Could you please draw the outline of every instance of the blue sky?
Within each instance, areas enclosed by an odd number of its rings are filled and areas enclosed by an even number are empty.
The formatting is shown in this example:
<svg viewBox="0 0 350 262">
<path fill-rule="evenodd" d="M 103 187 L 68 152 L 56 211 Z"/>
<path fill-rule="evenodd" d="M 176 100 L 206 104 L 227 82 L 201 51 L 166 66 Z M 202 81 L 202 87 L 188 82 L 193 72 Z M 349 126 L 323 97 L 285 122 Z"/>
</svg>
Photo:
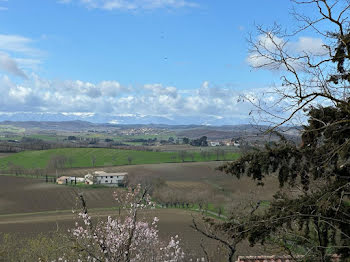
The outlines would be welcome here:
<svg viewBox="0 0 350 262">
<path fill-rule="evenodd" d="M 18 112 L 62 113 L 80 116 L 84 114 L 107 114 L 112 118 L 119 115 L 163 116 L 169 119 L 201 116 L 202 120 L 205 116 L 223 119 L 223 124 L 234 123 L 241 119 L 248 120 L 249 105 L 235 103 L 240 93 L 254 92 L 258 89 L 266 88 L 278 79 L 278 74 L 265 71 L 252 70 L 247 62 L 248 52 L 248 44 L 246 40 L 250 32 L 254 32 L 254 24 L 271 24 L 275 21 L 285 25 L 292 25 L 292 20 L 289 15 L 290 1 L 286 0 L 209 1 L 193 0 L 10 0 L 0 0 L 0 90 L 6 93 L 0 100 L 0 111 L 9 113 Z"/>
</svg>

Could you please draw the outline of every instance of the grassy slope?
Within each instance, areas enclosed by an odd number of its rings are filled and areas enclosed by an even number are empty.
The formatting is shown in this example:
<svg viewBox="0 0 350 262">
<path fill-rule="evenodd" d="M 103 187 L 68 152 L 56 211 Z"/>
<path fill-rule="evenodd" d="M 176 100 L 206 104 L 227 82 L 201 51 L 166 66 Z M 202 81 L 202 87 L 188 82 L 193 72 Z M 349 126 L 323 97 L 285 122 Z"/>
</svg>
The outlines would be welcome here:
<svg viewBox="0 0 350 262">
<path fill-rule="evenodd" d="M 64 155 L 71 158 L 73 160 L 72 167 L 92 167 L 92 157 L 95 156 L 96 160 L 95 166 L 102 166 L 123 165 L 128 164 L 128 157 L 132 157 L 132 164 L 151 164 L 171 162 L 181 162 L 181 159 L 179 158 L 177 153 L 171 152 L 149 152 L 145 151 L 123 150 L 100 148 L 60 148 L 62 149 L 57 149 L 37 151 L 26 151 L 11 155 L 0 160 L 0 169 L 5 171 L 8 167 L 8 162 L 27 168 L 46 168 L 50 158 L 55 155 Z M 238 153 L 227 153 L 225 158 L 228 160 L 232 160 L 238 157 Z M 199 153 L 195 153 L 194 161 L 209 161 L 201 157 Z M 210 160 L 216 160 L 216 156 L 212 155 Z M 186 160 L 191 162 L 191 158 L 187 157 Z"/>
<path fill-rule="evenodd" d="M 22 133 L 26 130 L 23 128 L 19 128 L 14 126 L 8 125 L 0 125 L 0 132 L 5 132 L 18 133 Z"/>
</svg>

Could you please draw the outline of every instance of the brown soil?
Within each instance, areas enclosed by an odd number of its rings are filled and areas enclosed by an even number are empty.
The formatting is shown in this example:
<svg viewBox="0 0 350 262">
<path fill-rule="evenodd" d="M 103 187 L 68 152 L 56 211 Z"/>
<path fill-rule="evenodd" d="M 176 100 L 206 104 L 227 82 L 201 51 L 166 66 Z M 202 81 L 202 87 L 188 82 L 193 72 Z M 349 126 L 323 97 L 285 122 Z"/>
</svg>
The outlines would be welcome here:
<svg viewBox="0 0 350 262">
<path fill-rule="evenodd" d="M 186 254 L 192 254 L 194 257 L 203 256 L 200 244 L 202 240 L 208 253 L 216 257 L 218 262 L 225 261 L 224 256 L 226 250 L 215 241 L 207 239 L 190 227 L 192 223 L 192 215 L 200 224 L 200 218 L 197 213 L 179 209 L 157 209 L 153 211 L 149 211 L 146 217 L 152 217 L 157 216 L 159 220 L 158 226 L 161 238 L 165 241 L 169 241 L 171 236 L 178 235 L 181 240 L 181 244 Z M 0 232 L 5 233 L 16 233 L 23 236 L 26 236 L 58 230 L 66 233 L 68 229 L 74 227 L 74 214 L 68 212 L 60 212 L 53 214 L 44 213 L 27 215 L 23 214 L 0 216 Z M 237 254 L 244 255 L 260 254 L 265 253 L 260 247 L 251 248 L 248 243 L 244 242 L 238 246 Z M 98 219 L 104 219 L 108 215 L 116 215 L 115 211 L 102 211 L 94 212 L 90 213 L 95 221 Z"/>
<path fill-rule="evenodd" d="M 224 174 L 214 169 L 223 162 L 209 162 L 207 163 L 181 163 L 138 165 L 123 166 L 104 168 L 105 171 L 122 172 L 128 172 L 130 177 L 144 178 L 162 178 L 171 187 L 178 189 L 182 189 L 187 192 L 196 191 L 203 191 L 210 190 L 215 198 L 224 199 L 231 204 L 245 202 L 258 199 L 261 200 L 270 200 L 279 186 L 275 178 L 269 178 L 264 187 L 258 187 L 255 182 L 248 178 L 239 179 Z M 0 176 L 0 214 L 5 214 L 54 210 L 69 210 L 76 205 L 76 198 L 79 193 L 84 193 L 86 199 L 90 208 L 100 208 L 113 207 L 115 204 L 112 195 L 116 188 L 106 188 L 84 189 L 62 185 L 47 184 L 42 180 L 28 178 L 9 176 Z M 66 170 L 65 174 L 75 176 L 82 176 L 95 169 L 76 169 Z"/>
<path fill-rule="evenodd" d="M 35 234 L 41 232 L 49 232 L 58 228 L 65 230 L 73 226 L 74 216 L 70 211 L 76 206 L 76 195 L 82 192 L 85 196 L 89 208 L 93 210 L 95 216 L 100 216 L 104 217 L 108 214 L 115 214 L 110 208 L 115 206 L 112 193 L 116 188 L 108 188 L 84 189 L 61 185 L 47 184 L 42 180 L 10 176 L 0 176 L 0 232 L 8 233 Z M 269 200 L 278 187 L 274 177 L 267 181 L 265 187 L 257 187 L 255 182 L 247 178 L 239 180 L 215 170 L 221 163 L 216 161 L 208 163 L 185 163 L 173 164 L 139 165 L 105 168 L 106 171 L 125 171 L 134 176 L 149 177 L 159 177 L 166 181 L 168 186 L 188 192 L 195 190 L 212 190 L 214 197 L 222 199 L 233 206 L 242 203 L 246 204 L 252 199 Z M 198 254 L 200 250 L 200 239 L 203 237 L 190 228 L 192 217 L 190 211 L 178 209 L 156 209 L 156 215 L 160 218 L 159 227 L 161 236 L 167 239 L 172 235 L 178 234 L 182 240 L 188 252 L 192 251 Z M 240 246 L 238 254 L 243 255 L 254 255 L 267 253 L 256 248 L 251 249 L 246 242 Z M 94 169 L 67 169 L 65 174 L 81 176 Z M 222 250 L 217 251 L 217 244 L 211 241 L 205 240 L 205 245 L 209 246 L 210 252 L 222 254 Z M 96 208 L 104 208 L 104 211 L 97 211 Z M 220 261 L 218 254 L 218 262 Z"/>
<path fill-rule="evenodd" d="M 98 208 L 113 207 L 115 204 L 112 193 L 116 190 L 112 188 L 94 189 L 78 189 L 73 187 L 57 185 L 34 179 L 10 176 L 4 176 L 0 175 L 0 214 L 7 214 L 59 210 L 70 210 L 76 206 L 76 198 L 79 193 L 83 193 L 88 203 L 89 207 Z"/>
</svg>

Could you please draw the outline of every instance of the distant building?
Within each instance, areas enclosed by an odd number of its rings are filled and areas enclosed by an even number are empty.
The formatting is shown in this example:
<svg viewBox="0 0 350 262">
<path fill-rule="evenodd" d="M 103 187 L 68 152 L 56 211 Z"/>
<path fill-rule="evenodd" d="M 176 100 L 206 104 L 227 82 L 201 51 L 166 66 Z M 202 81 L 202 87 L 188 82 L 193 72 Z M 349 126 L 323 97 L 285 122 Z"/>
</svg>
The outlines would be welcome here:
<svg viewBox="0 0 350 262">
<path fill-rule="evenodd" d="M 69 177 L 65 176 L 62 176 L 60 177 L 56 180 L 57 184 L 68 184 Z"/>
<path fill-rule="evenodd" d="M 94 183 L 93 178 L 94 178 L 92 174 L 89 174 L 85 175 L 85 184 L 92 185 Z"/>
<path fill-rule="evenodd" d="M 274 256 L 238 256 L 238 260 L 237 258 L 236 262 L 294 262 L 303 260 L 305 258 L 303 255 L 289 256 L 290 255 L 284 256 L 276 256 L 272 255 Z M 339 255 L 333 254 L 335 255 L 329 255 L 329 258 L 331 262 L 339 262 L 341 257 Z"/>
<path fill-rule="evenodd" d="M 75 183 L 75 181 L 78 183 L 85 183 L 85 178 L 77 177 L 73 177 L 64 176 L 60 177 L 56 180 L 57 184 L 62 184 Z"/>
<path fill-rule="evenodd" d="M 88 184 L 99 184 L 110 185 L 125 186 L 127 175 L 127 173 L 107 173 L 103 171 L 96 171 L 92 173 L 94 174 L 87 174 L 85 177 L 85 183 Z"/>
<path fill-rule="evenodd" d="M 94 184 L 114 185 L 119 186 L 125 186 L 127 175 L 127 173 L 107 173 L 103 171 L 96 171 L 91 174 L 87 174 L 84 178 L 80 177 L 72 177 L 64 176 L 60 177 L 56 180 L 57 184 L 72 184 L 76 182 L 79 183 L 83 183 L 91 185 Z"/>
<path fill-rule="evenodd" d="M 290 256 L 238 256 L 238 258 L 236 262 L 295 262 L 297 261 Z"/>
<path fill-rule="evenodd" d="M 9 139 L 11 140 L 7 140 L 7 142 L 15 143 L 19 143 L 19 140 L 13 140 Z"/>
<path fill-rule="evenodd" d="M 220 142 L 212 141 L 208 143 L 211 145 L 209 146 L 220 146 Z"/>
<path fill-rule="evenodd" d="M 77 184 L 79 181 L 79 183 L 83 182 L 84 183 L 85 182 L 85 178 L 79 177 L 72 177 L 68 178 L 72 181 L 75 181 L 76 179 Z"/>
</svg>

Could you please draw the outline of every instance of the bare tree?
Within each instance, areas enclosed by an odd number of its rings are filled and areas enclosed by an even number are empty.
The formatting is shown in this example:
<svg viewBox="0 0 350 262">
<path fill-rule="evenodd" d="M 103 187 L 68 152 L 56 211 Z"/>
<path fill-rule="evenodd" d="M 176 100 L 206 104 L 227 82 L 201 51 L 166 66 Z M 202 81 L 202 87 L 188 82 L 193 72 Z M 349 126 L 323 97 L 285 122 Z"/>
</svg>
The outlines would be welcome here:
<svg viewBox="0 0 350 262">
<path fill-rule="evenodd" d="M 192 152 L 188 154 L 191 159 L 192 162 L 194 162 L 194 158 L 195 156 L 193 152 Z"/>
<path fill-rule="evenodd" d="M 171 161 L 174 162 L 178 162 L 176 161 L 177 157 L 176 155 L 171 155 Z"/>
<path fill-rule="evenodd" d="M 220 156 L 222 153 L 221 154 L 222 150 L 218 148 L 216 150 L 215 148 L 216 160 L 217 162 L 220 158 Z"/>
<path fill-rule="evenodd" d="M 35 167 L 34 172 L 36 174 L 37 178 L 38 176 L 43 177 L 45 173 L 45 169 L 41 168 L 36 168 Z"/>
<path fill-rule="evenodd" d="M 236 252 L 236 248 L 237 244 L 243 239 L 240 237 L 235 238 L 230 237 L 230 238 L 223 236 L 217 229 L 217 224 L 215 224 L 213 220 L 209 218 L 203 218 L 203 223 L 201 223 L 201 226 L 193 217 L 191 227 L 195 230 L 200 233 L 207 238 L 217 241 L 218 243 L 222 245 L 226 248 L 228 252 L 227 259 L 228 262 L 233 262 L 234 260 L 234 256 Z M 208 253 L 206 250 L 205 246 L 201 243 L 201 247 L 205 254 L 206 260 L 209 262 L 210 260 Z"/>
<path fill-rule="evenodd" d="M 74 160 L 72 156 L 68 157 L 67 156 L 67 161 L 70 167 L 71 167 L 72 169 L 73 165 Z"/>
<path fill-rule="evenodd" d="M 226 160 L 226 152 L 223 148 L 220 153 L 221 153 L 222 159 L 222 160 Z"/>
<path fill-rule="evenodd" d="M 224 211 L 224 207 L 221 205 L 217 205 L 216 209 L 218 214 L 219 219 L 222 215 Z"/>
<path fill-rule="evenodd" d="M 91 158 L 92 167 L 95 167 L 96 163 L 96 155 L 92 155 Z"/>
<path fill-rule="evenodd" d="M 67 161 L 67 157 L 63 155 L 52 155 L 50 159 L 49 160 L 48 164 L 48 168 L 52 170 L 55 170 L 56 174 L 56 178 L 58 175 L 58 170 L 61 169 L 65 168 Z"/>
<path fill-rule="evenodd" d="M 194 202 L 197 204 L 198 204 L 199 210 L 203 215 L 204 212 L 206 208 L 207 210 L 207 206 L 210 201 L 211 201 L 213 196 L 212 197 L 213 192 L 209 189 L 204 191 L 202 190 L 196 190 L 191 192 L 192 197 Z"/>
<path fill-rule="evenodd" d="M 207 151 L 201 150 L 200 153 L 200 155 L 203 160 L 207 158 Z"/>
<path fill-rule="evenodd" d="M 117 160 L 117 156 L 116 155 L 112 155 L 112 160 L 113 164 L 116 164 Z"/>
<path fill-rule="evenodd" d="M 348 68 L 348 60 L 350 56 L 350 44 L 348 30 L 348 18 L 350 6 L 348 1 L 313 0 L 307 1 L 292 0 L 297 6 L 291 11 L 298 25 L 293 31 L 288 32 L 279 25 L 275 24 L 271 27 L 257 26 L 257 38 L 249 36 L 250 52 L 248 60 L 253 67 L 257 69 L 279 70 L 282 74 L 282 84 L 262 94 L 260 98 L 243 97 L 254 105 L 256 109 L 252 115 L 265 123 L 270 123 L 274 129 L 288 122 L 292 124 L 300 124 L 300 117 L 305 109 L 318 103 L 324 103 L 349 107 L 348 98 L 350 94 L 348 83 L 350 72 Z M 316 34 L 322 39 L 321 43 L 310 48 L 295 48 L 290 40 L 298 36 L 300 32 Z M 319 12 L 318 17 L 312 18 L 305 15 L 297 7 L 305 5 L 313 7 Z M 266 103 L 266 96 L 275 97 L 274 102 L 270 104 Z M 324 28 L 326 22 L 328 27 L 327 32 Z"/>
<path fill-rule="evenodd" d="M 132 188 L 134 188 L 140 185 L 148 191 L 146 192 L 148 192 L 153 195 L 153 193 L 166 186 L 166 182 L 162 178 L 155 175 L 132 174 L 131 174 L 127 175 L 128 181 L 128 185 Z"/>
<path fill-rule="evenodd" d="M 183 150 L 178 153 L 179 154 L 179 158 L 183 161 L 181 162 L 185 162 L 185 160 L 187 156 L 187 152 Z"/>
<path fill-rule="evenodd" d="M 129 166 L 130 164 L 131 166 L 133 159 L 133 157 L 132 156 L 128 156 L 127 158 Z"/>
<path fill-rule="evenodd" d="M 212 153 L 209 151 L 207 151 L 206 155 L 208 160 L 211 160 L 212 156 Z"/>
</svg>

